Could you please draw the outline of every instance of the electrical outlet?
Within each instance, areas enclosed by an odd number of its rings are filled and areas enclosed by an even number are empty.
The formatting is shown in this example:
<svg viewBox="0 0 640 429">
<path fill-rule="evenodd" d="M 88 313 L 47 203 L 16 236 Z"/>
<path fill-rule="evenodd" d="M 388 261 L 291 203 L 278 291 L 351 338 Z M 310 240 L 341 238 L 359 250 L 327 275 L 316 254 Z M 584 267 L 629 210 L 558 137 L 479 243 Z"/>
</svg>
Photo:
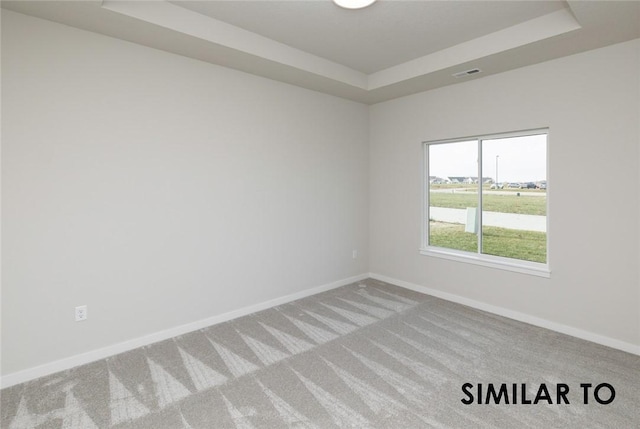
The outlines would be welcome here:
<svg viewBox="0 0 640 429">
<path fill-rule="evenodd" d="M 75 322 L 84 321 L 87 319 L 87 306 L 85 305 L 81 305 L 83 306 L 79 306 L 75 307 Z"/>
<path fill-rule="evenodd" d="M 353 250 L 352 253 L 352 257 L 353 259 L 357 259 L 358 255 L 358 254 L 357 250 Z"/>
</svg>

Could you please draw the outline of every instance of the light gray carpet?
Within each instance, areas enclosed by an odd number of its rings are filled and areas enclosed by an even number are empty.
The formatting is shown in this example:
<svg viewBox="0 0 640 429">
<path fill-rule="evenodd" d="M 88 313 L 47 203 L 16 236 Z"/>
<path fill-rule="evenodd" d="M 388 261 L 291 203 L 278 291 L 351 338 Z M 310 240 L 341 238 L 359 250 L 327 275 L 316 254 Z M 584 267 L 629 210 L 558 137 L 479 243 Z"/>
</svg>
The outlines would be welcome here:
<svg viewBox="0 0 640 429">
<path fill-rule="evenodd" d="M 232 428 L 640 428 L 640 357 L 635 356 L 372 280 L 367 280 L 185 335 L 1 391 L 1 428 L 13 429 L 128 428 L 168 429 Z M 462 384 L 466 383 L 525 384 L 531 400 L 543 382 L 550 390 L 555 403 L 555 385 L 564 382 L 570 387 L 569 404 L 554 405 L 463 404 Z M 609 404 L 583 403 L 581 383 L 599 384 L 605 382 L 616 388 L 616 398 Z M 609 398 L 605 389 L 601 391 L 602 398 Z"/>
</svg>

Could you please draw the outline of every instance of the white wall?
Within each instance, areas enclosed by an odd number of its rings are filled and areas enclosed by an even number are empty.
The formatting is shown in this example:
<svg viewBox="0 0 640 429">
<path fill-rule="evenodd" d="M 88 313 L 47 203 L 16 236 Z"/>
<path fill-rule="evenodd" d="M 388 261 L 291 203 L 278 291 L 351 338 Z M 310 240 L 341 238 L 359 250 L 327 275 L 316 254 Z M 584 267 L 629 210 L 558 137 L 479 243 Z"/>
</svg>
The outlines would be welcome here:
<svg viewBox="0 0 640 429">
<path fill-rule="evenodd" d="M 639 223 L 639 192 L 640 40 L 617 45 L 375 105 L 370 108 L 370 272 L 542 319 L 633 345 L 640 346 Z M 551 279 L 546 279 L 420 255 L 421 177 L 421 142 L 425 141 L 536 128 L 549 127 L 550 249 Z"/>
<path fill-rule="evenodd" d="M 2 15 L 2 230 L 2 371 L 4 375 L 353 276 L 368 271 L 368 106 L 3 10 Z M 88 304 L 89 320 L 78 324 L 72 319 L 75 305 Z M 351 259 L 352 249 L 359 250 L 359 259 Z"/>
</svg>

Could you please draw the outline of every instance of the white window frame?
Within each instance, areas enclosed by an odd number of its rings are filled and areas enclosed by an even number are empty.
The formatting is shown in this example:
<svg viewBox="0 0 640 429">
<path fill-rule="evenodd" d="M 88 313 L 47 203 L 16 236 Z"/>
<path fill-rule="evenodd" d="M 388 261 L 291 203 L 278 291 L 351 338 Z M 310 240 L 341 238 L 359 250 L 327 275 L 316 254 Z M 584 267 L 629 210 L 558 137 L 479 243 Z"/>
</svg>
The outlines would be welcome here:
<svg viewBox="0 0 640 429">
<path fill-rule="evenodd" d="M 427 256 L 440 258 L 531 275 L 549 278 L 551 273 L 550 264 L 550 242 L 549 225 L 550 215 L 549 160 L 549 143 L 550 133 L 548 128 L 533 129 L 495 134 L 479 135 L 452 139 L 429 141 L 422 142 L 423 147 L 422 184 L 422 211 L 421 242 L 420 253 Z M 429 219 L 429 209 L 430 205 L 429 194 L 430 185 L 429 180 L 429 145 L 474 141 L 478 143 L 478 178 L 484 177 L 482 173 L 482 140 L 530 136 L 546 134 L 546 166 L 547 177 L 546 202 L 547 206 L 546 215 L 546 264 L 491 255 L 481 253 L 482 243 L 482 180 L 479 180 L 478 205 L 478 247 L 477 252 L 470 252 L 433 246 L 429 245 L 430 226 Z"/>
</svg>

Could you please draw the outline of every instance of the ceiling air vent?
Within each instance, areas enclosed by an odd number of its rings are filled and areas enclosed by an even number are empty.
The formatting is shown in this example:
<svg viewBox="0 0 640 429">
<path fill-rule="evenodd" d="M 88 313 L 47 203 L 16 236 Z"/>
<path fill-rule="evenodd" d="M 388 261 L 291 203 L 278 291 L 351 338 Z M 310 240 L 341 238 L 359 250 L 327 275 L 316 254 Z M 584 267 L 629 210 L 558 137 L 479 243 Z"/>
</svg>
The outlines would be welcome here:
<svg viewBox="0 0 640 429">
<path fill-rule="evenodd" d="M 463 77 L 480 73 L 483 71 L 477 68 L 473 68 L 475 69 L 472 69 L 456 73 L 451 76 L 453 76 L 457 78 Z"/>
</svg>

